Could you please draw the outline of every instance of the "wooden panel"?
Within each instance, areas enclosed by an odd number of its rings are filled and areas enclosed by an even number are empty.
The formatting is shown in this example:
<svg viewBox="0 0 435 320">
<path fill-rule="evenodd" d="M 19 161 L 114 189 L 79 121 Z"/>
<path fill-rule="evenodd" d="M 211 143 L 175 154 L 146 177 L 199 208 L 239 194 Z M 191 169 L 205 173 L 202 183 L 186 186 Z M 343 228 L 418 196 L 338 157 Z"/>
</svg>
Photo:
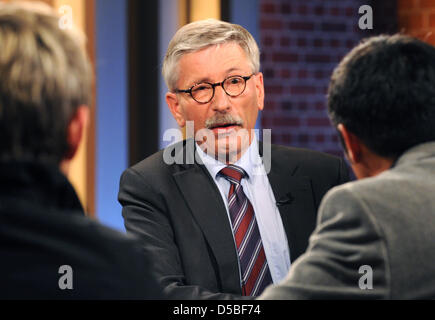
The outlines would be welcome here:
<svg viewBox="0 0 435 320">
<path fill-rule="evenodd" d="M 95 160 L 96 152 L 96 110 L 97 106 L 96 101 L 96 79 L 94 80 L 92 90 L 92 103 L 90 107 L 90 121 L 88 129 L 88 138 L 86 148 L 86 183 L 87 187 L 86 191 L 87 195 L 87 201 L 86 205 L 87 213 L 91 216 L 95 216 L 96 212 L 96 203 L 95 199 L 96 185 L 95 178 L 96 180 L 96 158 Z M 87 44 L 86 48 L 93 67 L 93 74 L 96 75 L 95 69 L 96 55 L 96 47 L 95 8 L 95 0 L 86 0 L 85 11 L 85 30 L 87 38 Z"/>
<path fill-rule="evenodd" d="M 208 1 L 200 0 L 191 0 L 190 17 L 191 22 L 205 19 L 210 18 L 221 19 L 221 11 L 220 13 L 221 7 L 220 0 L 206 0 Z"/>
</svg>

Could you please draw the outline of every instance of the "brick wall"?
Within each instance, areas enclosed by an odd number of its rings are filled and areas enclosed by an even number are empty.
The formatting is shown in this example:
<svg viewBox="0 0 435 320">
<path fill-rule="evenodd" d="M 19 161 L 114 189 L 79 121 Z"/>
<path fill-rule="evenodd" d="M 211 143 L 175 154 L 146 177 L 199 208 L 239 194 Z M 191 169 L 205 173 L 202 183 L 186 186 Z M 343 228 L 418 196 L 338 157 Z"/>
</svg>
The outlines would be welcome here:
<svg viewBox="0 0 435 320">
<path fill-rule="evenodd" d="M 416 37 L 434 45 L 435 45 L 435 0 L 398 0 L 398 20 L 400 31 Z"/>
<path fill-rule="evenodd" d="M 260 0 L 260 46 L 262 53 L 261 59 L 266 93 L 266 100 L 262 118 L 263 128 L 272 128 L 272 143 L 308 148 L 343 156 L 336 131 L 330 126 L 326 111 L 326 94 L 330 76 L 334 68 L 345 54 L 364 37 L 372 35 L 373 31 L 361 31 L 358 27 L 358 8 L 364 4 L 371 4 L 376 16 L 383 16 L 382 28 L 376 29 L 376 21 L 374 21 L 375 33 L 395 29 L 396 14 L 391 7 L 385 7 L 385 2 L 394 3 L 388 0 L 382 0 L 384 8 L 373 7 L 376 1 L 349 0 Z"/>
</svg>

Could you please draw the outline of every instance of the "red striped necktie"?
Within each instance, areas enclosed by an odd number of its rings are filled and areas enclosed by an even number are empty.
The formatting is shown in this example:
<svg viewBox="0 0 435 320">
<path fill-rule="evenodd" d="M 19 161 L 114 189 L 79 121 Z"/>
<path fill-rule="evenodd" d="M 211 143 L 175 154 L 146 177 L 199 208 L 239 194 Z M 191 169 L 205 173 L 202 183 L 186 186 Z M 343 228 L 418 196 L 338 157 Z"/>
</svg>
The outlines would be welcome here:
<svg viewBox="0 0 435 320">
<path fill-rule="evenodd" d="M 266 286 L 272 283 L 272 279 L 265 254 L 254 211 L 252 205 L 243 190 L 241 183 L 241 179 L 247 175 L 243 169 L 237 166 L 229 165 L 218 173 L 231 183 L 228 198 L 228 204 L 232 227 L 238 253 L 240 263 L 242 283 L 242 291 L 244 296 L 257 296 L 264 290 Z"/>
</svg>

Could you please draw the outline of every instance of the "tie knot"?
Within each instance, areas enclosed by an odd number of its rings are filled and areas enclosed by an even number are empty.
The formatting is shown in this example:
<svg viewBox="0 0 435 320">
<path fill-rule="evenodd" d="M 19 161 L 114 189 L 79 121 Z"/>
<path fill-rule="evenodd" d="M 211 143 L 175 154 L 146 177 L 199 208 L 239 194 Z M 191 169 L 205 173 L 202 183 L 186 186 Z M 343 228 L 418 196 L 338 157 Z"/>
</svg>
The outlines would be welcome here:
<svg viewBox="0 0 435 320">
<path fill-rule="evenodd" d="M 230 165 L 220 170 L 219 173 L 221 175 L 225 178 L 231 182 L 236 183 L 240 183 L 241 179 L 245 177 L 247 175 L 245 171 L 240 167 L 234 165 Z"/>
</svg>

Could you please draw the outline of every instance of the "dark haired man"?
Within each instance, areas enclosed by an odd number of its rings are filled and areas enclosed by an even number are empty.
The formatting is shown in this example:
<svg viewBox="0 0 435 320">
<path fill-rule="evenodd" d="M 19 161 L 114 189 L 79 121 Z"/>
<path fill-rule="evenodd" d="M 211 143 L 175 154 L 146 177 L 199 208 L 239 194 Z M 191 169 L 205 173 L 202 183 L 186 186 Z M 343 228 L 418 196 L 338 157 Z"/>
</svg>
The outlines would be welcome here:
<svg viewBox="0 0 435 320">
<path fill-rule="evenodd" d="M 141 299 L 158 297 L 158 285 L 146 277 L 148 265 L 141 255 L 134 240 L 86 218 L 73 188 L 66 178 L 70 161 L 78 147 L 87 121 L 91 90 L 91 69 L 79 35 L 74 30 L 66 31 L 59 28 L 59 19 L 49 7 L 41 4 L 22 3 L 8 4 L 0 3 L 0 277 L 0 299 Z"/>
<path fill-rule="evenodd" d="M 306 253 L 298 259 L 284 282 L 277 286 L 267 288 L 261 298 L 266 299 L 361 299 L 428 299 L 435 297 L 435 202 L 435 48 L 416 39 L 400 35 L 372 37 L 352 50 L 342 61 L 333 73 L 329 90 L 328 104 L 330 117 L 342 137 L 347 156 L 359 181 L 353 182 L 334 188 L 324 198 L 319 209 L 317 228 L 310 238 L 310 243 Z"/>
</svg>

